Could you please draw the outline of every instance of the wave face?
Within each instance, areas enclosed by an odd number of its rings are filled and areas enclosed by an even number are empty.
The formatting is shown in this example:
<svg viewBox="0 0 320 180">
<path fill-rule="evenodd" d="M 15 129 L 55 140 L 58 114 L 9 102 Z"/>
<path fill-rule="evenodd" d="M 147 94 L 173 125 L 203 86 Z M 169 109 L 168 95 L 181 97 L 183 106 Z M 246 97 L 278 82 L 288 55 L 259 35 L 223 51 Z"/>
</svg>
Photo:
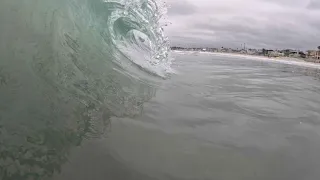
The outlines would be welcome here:
<svg viewBox="0 0 320 180">
<path fill-rule="evenodd" d="M 165 5 L 153 0 L 32 0 L 25 1 L 15 0 L 1 0 L 0 5 L 0 173 L 0 179 L 6 180 L 17 179 L 44 179 L 60 171 L 60 165 L 67 161 L 67 155 L 71 147 L 78 146 L 86 138 L 99 136 L 105 132 L 111 116 L 135 116 L 141 112 L 143 103 L 155 95 L 155 85 L 161 80 L 167 77 L 170 70 L 169 44 L 159 23 L 162 16 L 165 12 Z"/>
</svg>

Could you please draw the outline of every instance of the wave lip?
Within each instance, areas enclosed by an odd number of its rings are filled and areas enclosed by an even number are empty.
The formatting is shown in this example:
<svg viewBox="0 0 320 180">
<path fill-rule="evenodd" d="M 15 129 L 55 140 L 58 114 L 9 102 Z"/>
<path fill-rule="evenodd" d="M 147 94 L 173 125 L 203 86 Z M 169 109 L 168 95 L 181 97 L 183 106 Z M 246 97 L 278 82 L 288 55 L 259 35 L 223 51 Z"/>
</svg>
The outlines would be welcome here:
<svg viewBox="0 0 320 180">
<path fill-rule="evenodd" d="M 144 0 L 137 0 L 123 1 L 105 0 L 104 2 L 107 7 L 117 7 L 111 10 L 111 14 L 107 19 L 107 23 L 108 27 L 105 33 L 106 33 L 108 37 L 112 37 L 111 41 L 115 51 L 117 53 L 123 58 L 127 60 L 127 66 L 121 66 L 126 68 L 125 69 L 133 73 L 137 70 L 133 70 L 132 64 L 141 70 L 164 78 L 170 70 L 170 62 L 169 53 L 170 51 L 168 38 L 164 34 L 162 27 L 158 24 L 165 12 L 165 6 L 157 6 L 161 1 L 151 0 L 148 1 Z"/>
</svg>

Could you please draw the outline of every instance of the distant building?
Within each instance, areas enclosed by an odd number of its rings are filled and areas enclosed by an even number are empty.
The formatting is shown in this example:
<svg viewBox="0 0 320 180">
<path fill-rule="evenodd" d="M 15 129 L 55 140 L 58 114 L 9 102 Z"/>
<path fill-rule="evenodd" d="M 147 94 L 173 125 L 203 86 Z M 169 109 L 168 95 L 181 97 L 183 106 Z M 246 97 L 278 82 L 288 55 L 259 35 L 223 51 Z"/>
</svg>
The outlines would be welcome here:
<svg viewBox="0 0 320 180">
<path fill-rule="evenodd" d="M 289 57 L 293 57 L 296 58 L 300 57 L 299 51 L 295 50 L 290 50 L 289 53 Z"/>
<path fill-rule="evenodd" d="M 280 51 L 276 51 L 278 50 L 274 51 L 269 51 L 269 54 L 267 54 L 271 57 L 283 57 L 284 55 L 284 53 Z"/>
<path fill-rule="evenodd" d="M 258 55 L 259 54 L 259 50 L 253 49 L 248 49 L 247 52 L 247 54 L 252 55 Z"/>
<path fill-rule="evenodd" d="M 286 49 L 281 51 L 284 53 L 284 56 L 289 57 L 290 55 L 291 50 L 290 49 Z"/>
<path fill-rule="evenodd" d="M 299 54 L 300 57 L 302 58 L 306 58 L 307 56 L 304 52 L 300 51 Z"/>
<path fill-rule="evenodd" d="M 307 57 L 316 59 L 320 59 L 320 50 L 311 50 L 307 51 Z"/>
<path fill-rule="evenodd" d="M 270 57 L 271 54 L 273 54 L 274 50 L 270 49 L 271 50 L 266 49 L 264 51 L 263 49 L 263 54 L 266 56 Z"/>
</svg>

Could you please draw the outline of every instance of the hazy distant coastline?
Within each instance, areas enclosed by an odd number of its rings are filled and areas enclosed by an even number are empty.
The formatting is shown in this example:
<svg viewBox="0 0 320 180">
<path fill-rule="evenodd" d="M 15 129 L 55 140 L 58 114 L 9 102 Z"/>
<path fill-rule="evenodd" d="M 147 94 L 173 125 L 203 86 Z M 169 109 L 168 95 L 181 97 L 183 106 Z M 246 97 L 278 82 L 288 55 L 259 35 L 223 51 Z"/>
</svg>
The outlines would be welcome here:
<svg viewBox="0 0 320 180">
<path fill-rule="evenodd" d="M 174 52 L 181 53 L 186 53 L 184 52 L 190 53 L 194 53 L 209 54 L 222 56 L 239 57 L 249 59 L 259 60 L 273 62 L 277 62 L 285 64 L 289 64 L 307 67 L 318 68 L 320 69 L 320 63 L 311 62 L 301 58 L 280 57 L 274 58 L 276 57 L 270 57 L 254 55 L 245 54 L 235 53 L 216 52 L 195 51 L 189 51 L 177 50 L 173 50 Z"/>
<path fill-rule="evenodd" d="M 252 57 L 268 59 L 273 60 L 280 60 L 293 61 L 304 62 L 320 64 L 320 51 L 314 50 L 310 50 L 306 52 L 299 51 L 293 50 L 277 50 L 255 49 L 240 49 L 242 50 L 227 48 L 191 48 L 171 47 L 172 50 L 177 51 L 199 52 L 205 53 L 224 54 L 234 55 L 246 57 Z"/>
</svg>

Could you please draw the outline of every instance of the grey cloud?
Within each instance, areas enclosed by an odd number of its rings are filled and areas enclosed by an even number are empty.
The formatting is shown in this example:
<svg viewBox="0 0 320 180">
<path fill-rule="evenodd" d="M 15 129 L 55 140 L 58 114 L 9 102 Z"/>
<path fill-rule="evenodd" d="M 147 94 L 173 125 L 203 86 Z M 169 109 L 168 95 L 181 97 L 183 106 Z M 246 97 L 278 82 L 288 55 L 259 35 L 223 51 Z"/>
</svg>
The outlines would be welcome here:
<svg viewBox="0 0 320 180">
<path fill-rule="evenodd" d="M 265 48 L 291 48 L 304 50 L 315 48 L 320 44 L 319 40 L 320 36 L 320 9 L 316 9 L 315 3 L 320 3 L 320 0 L 313 1 L 299 0 L 246 0 L 245 2 L 240 0 L 217 0 L 213 1 L 205 0 L 189 0 L 183 1 L 175 0 L 174 2 L 176 9 L 180 3 L 180 8 L 183 8 L 187 1 L 196 11 L 189 10 L 185 13 L 193 16 L 168 16 L 172 22 L 172 26 L 166 30 L 173 45 L 179 44 L 183 44 L 187 46 L 208 46 L 219 47 L 223 46 L 234 47 L 238 47 L 245 42 L 249 47 Z M 310 2 L 313 6 L 312 10 L 305 7 Z"/>
<path fill-rule="evenodd" d="M 180 15 L 189 15 L 195 13 L 197 9 L 195 8 L 197 7 L 185 0 L 181 1 L 178 0 L 171 3 L 170 4 L 171 7 L 168 10 L 168 14 L 169 16 Z"/>
<path fill-rule="evenodd" d="M 198 23 L 194 25 L 194 28 L 205 29 L 214 32 L 225 32 L 231 34 L 229 35 L 234 35 L 235 33 L 240 34 L 244 34 L 259 35 L 261 30 L 257 27 L 251 26 L 251 27 L 247 25 L 243 24 L 202 24 Z"/>
<path fill-rule="evenodd" d="M 310 27 L 315 29 L 320 32 L 320 20 L 313 20 L 315 21 L 310 21 L 309 23 Z M 320 35 L 319 38 L 320 40 Z"/>
<path fill-rule="evenodd" d="M 320 9 L 320 1 L 318 0 L 311 0 L 307 6 L 308 9 Z"/>
<path fill-rule="evenodd" d="M 197 28 L 201 28 L 210 30 L 213 32 L 215 32 L 218 37 L 222 37 L 221 40 L 224 41 L 228 39 L 229 42 L 236 42 L 238 46 L 243 43 L 245 43 L 253 45 L 258 46 L 258 44 L 272 44 L 274 45 L 269 45 L 274 47 L 287 45 L 290 42 L 295 40 L 300 35 L 292 29 L 283 27 L 272 26 L 268 26 L 260 28 L 253 26 L 248 26 L 244 24 L 232 24 L 216 25 L 212 26 L 204 24 L 196 24 Z M 293 44 L 290 46 L 296 48 L 301 46 Z"/>
<path fill-rule="evenodd" d="M 270 2 L 278 4 L 282 6 L 291 7 L 298 6 L 302 4 L 304 4 L 308 2 L 308 0 L 300 1 L 302 0 L 261 0 L 263 1 Z"/>
</svg>

